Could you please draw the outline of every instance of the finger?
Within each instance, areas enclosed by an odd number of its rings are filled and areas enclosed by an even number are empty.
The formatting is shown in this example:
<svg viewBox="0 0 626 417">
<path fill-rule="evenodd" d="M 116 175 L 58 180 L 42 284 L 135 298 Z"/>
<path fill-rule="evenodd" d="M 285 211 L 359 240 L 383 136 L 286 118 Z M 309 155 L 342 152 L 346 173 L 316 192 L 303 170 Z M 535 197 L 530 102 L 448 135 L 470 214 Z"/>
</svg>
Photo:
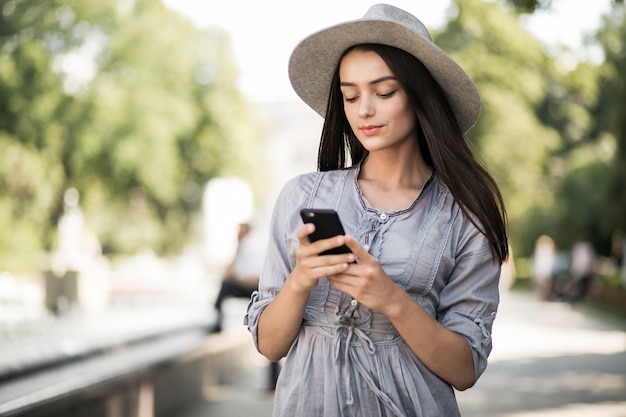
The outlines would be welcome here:
<svg viewBox="0 0 626 417">
<path fill-rule="evenodd" d="M 344 239 L 344 243 L 356 256 L 358 260 L 364 260 L 371 256 L 367 250 L 353 237 L 345 234 Z"/>
<path fill-rule="evenodd" d="M 356 255 L 352 253 L 347 253 L 343 254 L 329 254 L 319 256 L 324 260 L 325 260 L 327 264 L 341 264 L 339 263 L 353 264 L 356 260 Z"/>
<path fill-rule="evenodd" d="M 312 223 L 306 223 L 298 229 L 296 235 L 301 244 L 310 244 L 309 235 L 314 232 L 316 226 Z"/>
<path fill-rule="evenodd" d="M 318 268 L 318 271 L 324 270 L 322 276 L 329 277 L 335 277 L 343 275 L 348 268 L 350 267 L 350 263 L 338 263 Z"/>
<path fill-rule="evenodd" d="M 333 237 L 325 239 L 321 239 L 317 241 L 312 243 L 311 246 L 318 254 L 324 252 L 328 250 L 337 248 L 344 245 L 344 235 L 338 235 Z M 323 255 L 326 256 L 328 255 Z"/>
</svg>

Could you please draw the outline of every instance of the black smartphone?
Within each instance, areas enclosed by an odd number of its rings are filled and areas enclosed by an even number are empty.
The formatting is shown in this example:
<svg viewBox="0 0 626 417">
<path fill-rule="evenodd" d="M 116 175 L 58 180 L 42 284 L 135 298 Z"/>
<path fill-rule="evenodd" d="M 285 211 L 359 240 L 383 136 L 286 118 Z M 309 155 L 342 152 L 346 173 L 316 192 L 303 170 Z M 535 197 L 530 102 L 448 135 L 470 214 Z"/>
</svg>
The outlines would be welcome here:
<svg viewBox="0 0 626 417">
<path fill-rule="evenodd" d="M 300 215 L 304 223 L 311 223 L 315 224 L 315 231 L 308 236 L 311 242 L 336 236 L 345 234 L 342 224 L 336 211 L 329 209 L 321 209 L 307 208 L 300 211 Z M 336 254 L 351 253 L 350 249 L 347 246 L 343 245 L 320 253 L 320 255 Z"/>
</svg>

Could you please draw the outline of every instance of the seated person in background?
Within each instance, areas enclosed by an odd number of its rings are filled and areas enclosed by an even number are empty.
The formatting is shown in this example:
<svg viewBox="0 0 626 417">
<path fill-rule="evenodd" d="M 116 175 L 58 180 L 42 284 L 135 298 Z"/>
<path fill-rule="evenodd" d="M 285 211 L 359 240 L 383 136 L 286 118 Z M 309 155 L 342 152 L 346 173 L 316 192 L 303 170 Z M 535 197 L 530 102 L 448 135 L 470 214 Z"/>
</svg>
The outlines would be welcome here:
<svg viewBox="0 0 626 417">
<path fill-rule="evenodd" d="M 238 237 L 238 247 L 234 258 L 230 265 L 226 269 L 220 290 L 215 303 L 215 307 L 217 311 L 217 321 L 214 331 L 218 332 L 222 331 L 224 317 L 222 307 L 224 300 L 229 297 L 244 298 L 250 298 L 252 293 L 257 289 L 259 278 L 263 264 L 264 258 L 264 248 L 261 239 L 258 239 L 251 231 L 251 225 L 248 223 L 243 223 L 239 225 Z"/>
</svg>

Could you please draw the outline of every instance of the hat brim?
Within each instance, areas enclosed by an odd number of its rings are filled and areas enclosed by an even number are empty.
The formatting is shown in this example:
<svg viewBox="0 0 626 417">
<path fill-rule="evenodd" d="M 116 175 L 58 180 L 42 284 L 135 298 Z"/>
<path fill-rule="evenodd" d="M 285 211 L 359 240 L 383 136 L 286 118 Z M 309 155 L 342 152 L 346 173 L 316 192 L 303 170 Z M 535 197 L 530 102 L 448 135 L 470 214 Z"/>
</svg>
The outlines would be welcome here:
<svg viewBox="0 0 626 417">
<path fill-rule="evenodd" d="M 345 50 L 355 45 L 371 43 L 387 45 L 402 49 L 419 59 L 443 89 L 450 103 L 458 124 L 463 132 L 468 131 L 476 122 L 480 113 L 480 100 L 478 92 L 471 79 L 459 65 L 434 43 L 424 38 L 408 28 L 392 21 L 359 19 L 333 26 L 315 33 L 301 41 L 294 50 L 289 61 L 289 77 L 294 90 L 311 108 L 324 118 L 332 78 L 341 57 Z"/>
</svg>

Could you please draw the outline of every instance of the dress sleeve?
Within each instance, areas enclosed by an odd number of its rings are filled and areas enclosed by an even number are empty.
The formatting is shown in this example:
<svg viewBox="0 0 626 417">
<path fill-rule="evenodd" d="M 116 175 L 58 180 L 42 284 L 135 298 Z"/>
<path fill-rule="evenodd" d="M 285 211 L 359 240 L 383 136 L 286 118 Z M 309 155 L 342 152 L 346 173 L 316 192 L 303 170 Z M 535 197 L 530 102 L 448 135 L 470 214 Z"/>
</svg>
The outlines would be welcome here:
<svg viewBox="0 0 626 417">
<path fill-rule="evenodd" d="M 447 283 L 440 293 L 438 313 L 438 320 L 447 328 L 464 336 L 472 349 L 476 382 L 487 366 L 487 360 L 492 348 L 492 341 L 491 332 L 499 301 L 499 293 L 498 284 L 501 265 L 494 257 L 488 239 L 466 219 L 464 231 L 460 233 L 455 260 L 455 264 L 450 275 Z"/>
<path fill-rule="evenodd" d="M 244 323 L 252 335 L 255 345 L 258 350 L 258 325 L 260 316 L 269 303 L 273 300 L 280 290 L 295 264 L 295 254 L 298 247 L 298 243 L 295 232 L 300 225 L 299 209 L 305 205 L 303 189 L 304 177 L 296 177 L 287 183 L 280 192 L 273 210 L 270 225 L 268 244 L 263 268 L 260 277 L 258 290 L 253 293 L 244 318 Z"/>
</svg>

